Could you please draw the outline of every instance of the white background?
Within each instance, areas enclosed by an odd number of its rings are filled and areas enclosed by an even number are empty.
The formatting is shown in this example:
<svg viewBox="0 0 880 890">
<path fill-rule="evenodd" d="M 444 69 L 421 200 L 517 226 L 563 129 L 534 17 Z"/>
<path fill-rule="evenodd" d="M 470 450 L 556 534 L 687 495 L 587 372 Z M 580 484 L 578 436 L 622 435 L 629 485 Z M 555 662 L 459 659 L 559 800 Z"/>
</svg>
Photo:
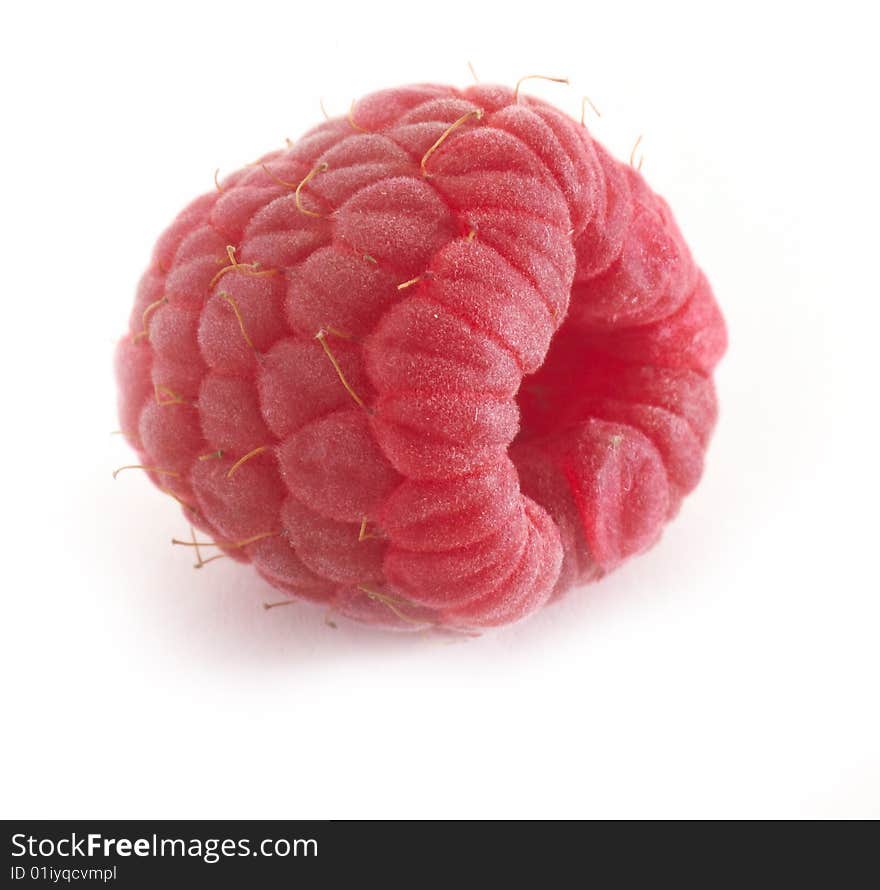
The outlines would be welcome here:
<svg viewBox="0 0 880 890">
<path fill-rule="evenodd" d="M 620 3 L 152 3 L 17 4 L 5 10 L 0 50 L 3 96 L 0 322 L 2 378 L 2 815 L 6 817 L 685 817 L 880 816 L 878 521 L 878 176 L 876 32 L 861 3 L 752 4 Z M 212 187 L 213 170 L 231 171 L 318 121 L 320 97 L 331 113 L 345 113 L 353 96 L 417 79 L 469 83 L 468 59 L 482 80 L 512 84 L 525 73 L 568 74 L 573 87 L 531 82 L 528 88 L 577 114 L 587 93 L 603 113 L 593 131 L 621 159 L 644 132 L 645 175 L 672 205 L 729 321 L 731 346 L 718 374 L 722 414 L 703 481 L 655 550 L 523 624 L 461 644 L 324 624 L 324 613 L 303 604 L 265 612 L 260 603 L 278 597 L 246 568 L 219 561 L 196 573 L 170 538 L 189 531 L 176 507 L 136 474 L 109 475 L 131 455 L 117 436 L 111 358 L 154 238 L 190 197 Z"/>
</svg>

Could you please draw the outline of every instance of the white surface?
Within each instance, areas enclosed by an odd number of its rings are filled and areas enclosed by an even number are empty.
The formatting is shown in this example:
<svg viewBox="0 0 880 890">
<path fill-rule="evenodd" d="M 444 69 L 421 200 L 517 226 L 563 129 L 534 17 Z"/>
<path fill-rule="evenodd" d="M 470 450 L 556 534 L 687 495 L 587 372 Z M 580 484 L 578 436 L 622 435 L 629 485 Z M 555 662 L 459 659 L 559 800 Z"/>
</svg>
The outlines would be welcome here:
<svg viewBox="0 0 880 890">
<path fill-rule="evenodd" d="M 5 12 L 0 59 L 4 96 L 2 251 L 3 472 L 3 817 L 880 816 L 880 720 L 878 716 L 877 452 L 878 202 L 875 28 L 864 17 L 869 4 L 837 2 L 821 17 L 814 4 L 742 3 L 726 18 L 709 3 L 446 3 L 294 4 L 18 4 Z M 604 113 L 594 131 L 621 158 L 644 131 L 645 175 L 670 202 L 729 319 L 731 347 L 718 375 L 722 413 L 703 482 L 654 551 L 523 625 L 457 645 L 323 624 L 323 613 L 304 605 L 265 612 L 259 604 L 276 596 L 246 569 L 220 561 L 197 573 L 170 538 L 188 531 L 176 508 L 135 473 L 109 477 L 131 455 L 117 437 L 110 361 L 153 241 L 180 206 L 211 185 L 214 167 L 231 170 L 318 120 L 320 96 L 333 113 L 369 89 L 414 80 L 469 82 L 468 59 L 483 79 L 508 82 L 532 72 L 570 75 L 574 88 L 536 82 L 528 88 L 577 113 L 585 91 Z"/>
</svg>

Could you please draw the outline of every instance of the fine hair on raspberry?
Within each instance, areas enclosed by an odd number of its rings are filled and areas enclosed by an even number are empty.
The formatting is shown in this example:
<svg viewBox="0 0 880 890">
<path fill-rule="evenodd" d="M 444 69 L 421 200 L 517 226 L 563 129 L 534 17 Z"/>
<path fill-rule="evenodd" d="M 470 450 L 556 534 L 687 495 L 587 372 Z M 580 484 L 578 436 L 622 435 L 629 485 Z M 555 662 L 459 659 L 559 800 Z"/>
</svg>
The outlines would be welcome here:
<svg viewBox="0 0 880 890">
<path fill-rule="evenodd" d="M 292 143 L 225 177 L 181 212 L 159 239 L 137 290 L 129 327 L 116 353 L 121 429 L 139 457 L 135 465 L 178 503 L 198 535 L 178 542 L 195 549 L 197 566 L 221 555 L 246 563 L 282 593 L 367 623 L 406 630 L 433 627 L 472 632 L 518 620 L 651 547 L 699 479 L 717 411 L 711 372 L 726 348 L 725 326 L 706 277 L 694 261 L 668 206 L 632 165 L 615 160 L 577 119 L 517 89 L 479 84 L 466 88 L 421 84 L 376 92 L 354 103 L 349 113 L 323 122 Z"/>
</svg>

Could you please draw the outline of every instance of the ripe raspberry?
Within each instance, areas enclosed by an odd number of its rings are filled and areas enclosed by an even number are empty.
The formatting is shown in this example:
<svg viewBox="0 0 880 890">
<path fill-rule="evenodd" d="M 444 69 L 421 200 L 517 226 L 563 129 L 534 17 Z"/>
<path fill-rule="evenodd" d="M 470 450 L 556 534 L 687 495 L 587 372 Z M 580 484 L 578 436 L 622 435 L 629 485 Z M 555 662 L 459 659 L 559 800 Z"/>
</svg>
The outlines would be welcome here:
<svg viewBox="0 0 880 890">
<path fill-rule="evenodd" d="M 117 356 L 122 427 L 154 482 L 181 502 L 189 522 L 208 533 L 227 556 L 249 562 L 275 587 L 367 622 L 404 628 L 431 625 L 468 629 L 504 624 L 529 614 L 576 583 L 595 579 L 653 543 L 698 479 L 717 408 L 710 373 L 726 347 L 725 327 L 706 280 L 693 261 L 665 202 L 650 190 L 639 173 L 615 161 L 576 123 L 552 106 L 502 87 L 415 85 L 372 94 L 356 104 L 348 117 L 324 122 L 295 143 L 232 175 L 185 209 L 158 241 Z"/>
</svg>

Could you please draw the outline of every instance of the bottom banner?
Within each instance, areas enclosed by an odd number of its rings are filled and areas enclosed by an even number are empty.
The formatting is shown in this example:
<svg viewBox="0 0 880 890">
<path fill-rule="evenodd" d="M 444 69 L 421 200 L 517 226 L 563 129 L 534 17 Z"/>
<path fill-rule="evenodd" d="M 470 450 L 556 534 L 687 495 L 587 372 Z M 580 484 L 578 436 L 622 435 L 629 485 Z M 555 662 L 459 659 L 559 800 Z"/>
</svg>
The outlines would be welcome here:
<svg viewBox="0 0 880 890">
<path fill-rule="evenodd" d="M 82 886 L 154 889 L 160 881 L 175 881 L 174 886 L 205 886 L 216 881 L 223 886 L 264 887 L 296 885 L 307 887 L 341 886 L 343 881 L 381 882 L 382 887 L 443 882 L 455 887 L 515 880 L 517 884 L 553 887 L 598 880 L 605 884 L 690 879 L 688 883 L 746 882 L 778 880 L 790 883 L 791 874 L 806 866 L 812 880 L 845 886 L 843 863 L 857 876 L 859 857 L 873 849 L 855 839 L 844 860 L 823 855 L 818 844 L 805 845 L 790 832 L 765 825 L 741 825 L 734 831 L 690 823 L 671 824 L 645 831 L 644 826 L 573 822 L 201 821 L 7 821 L 5 885 L 19 888 Z"/>
</svg>

